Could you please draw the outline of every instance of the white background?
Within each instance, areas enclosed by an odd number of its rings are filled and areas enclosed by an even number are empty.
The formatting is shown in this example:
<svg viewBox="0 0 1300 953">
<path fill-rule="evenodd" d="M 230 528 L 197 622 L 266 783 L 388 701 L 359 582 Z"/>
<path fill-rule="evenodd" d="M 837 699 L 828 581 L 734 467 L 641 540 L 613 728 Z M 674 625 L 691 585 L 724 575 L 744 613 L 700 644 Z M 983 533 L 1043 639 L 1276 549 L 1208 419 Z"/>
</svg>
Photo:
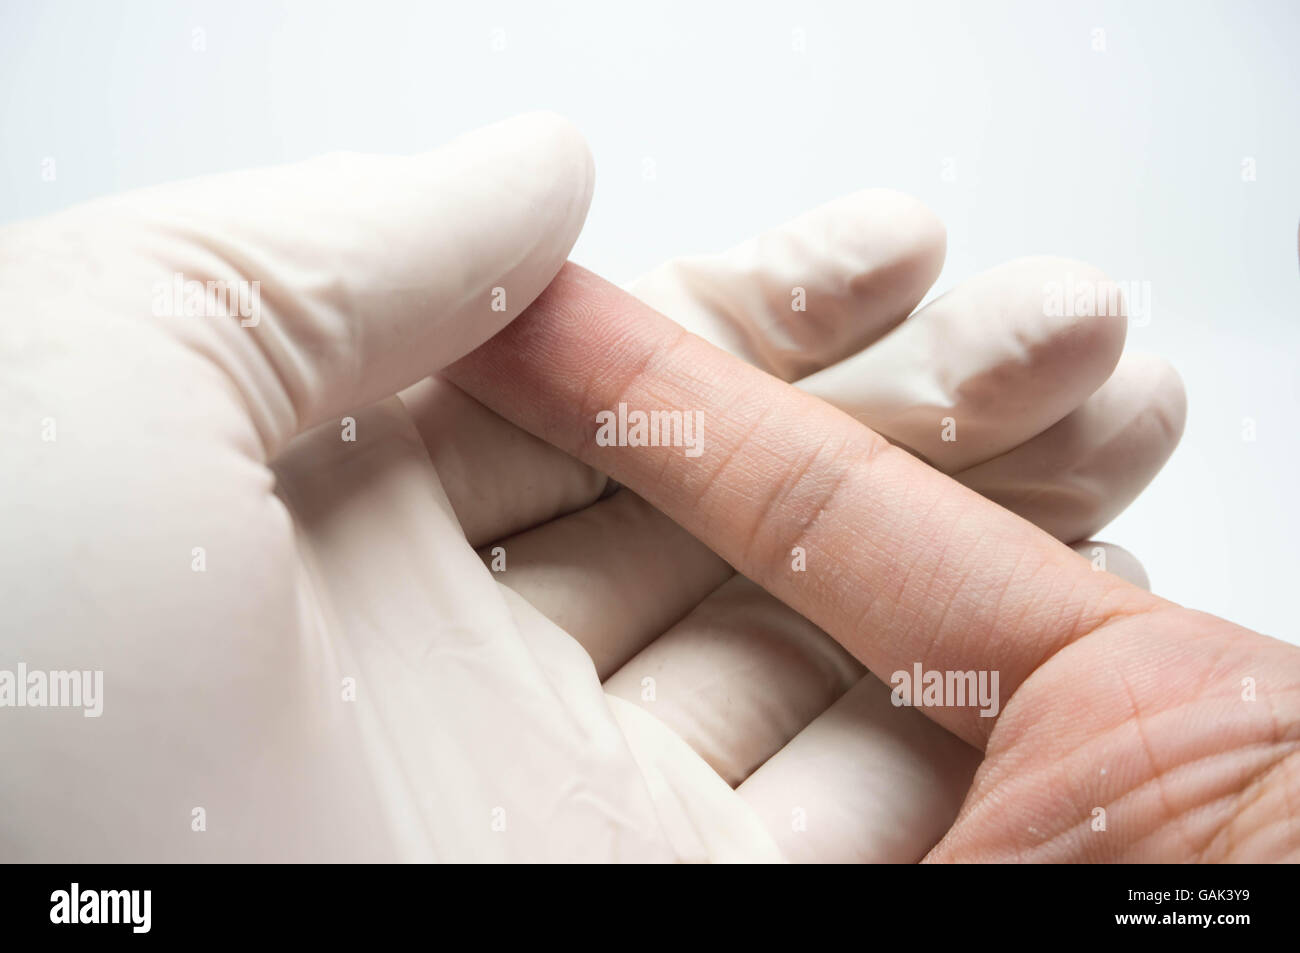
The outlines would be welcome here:
<svg viewBox="0 0 1300 953">
<path fill-rule="evenodd" d="M 204 173 L 286 161 L 338 149 L 406 153 L 425 150 L 481 123 L 537 107 L 562 111 L 586 131 L 598 165 L 596 200 L 574 258 L 616 281 L 627 281 L 668 256 L 722 249 L 841 193 L 879 184 L 914 193 L 941 214 L 949 228 L 949 259 L 936 291 L 1010 257 L 1050 252 L 1088 259 L 1118 280 L 1151 282 L 1153 320 L 1130 333 L 1130 346 L 1167 355 L 1182 373 L 1191 398 L 1184 444 L 1145 496 L 1103 534 L 1143 559 L 1157 593 L 1299 643 L 1295 593 L 1300 586 L 1296 503 L 1300 282 L 1297 258 L 1300 176 L 1300 2 L 953 3 L 584 3 L 555 8 L 543 3 L 42 3 L 0 0 L 0 222 L 38 215 L 106 192 Z M 1256 421 L 1256 441 L 1243 441 L 1243 417 Z M 57 179 L 41 179 L 44 159 L 55 159 Z M 1254 159 L 1257 180 L 1242 181 L 1246 158 Z"/>
</svg>

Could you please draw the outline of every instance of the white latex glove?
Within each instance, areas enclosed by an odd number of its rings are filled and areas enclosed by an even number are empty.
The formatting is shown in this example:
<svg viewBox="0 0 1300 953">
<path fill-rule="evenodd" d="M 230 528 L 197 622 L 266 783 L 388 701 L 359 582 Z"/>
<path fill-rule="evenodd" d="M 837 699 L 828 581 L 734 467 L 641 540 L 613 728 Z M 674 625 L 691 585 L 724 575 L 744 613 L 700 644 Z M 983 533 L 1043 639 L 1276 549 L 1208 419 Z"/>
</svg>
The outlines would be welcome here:
<svg viewBox="0 0 1300 953">
<path fill-rule="evenodd" d="M 1 709 L 0 756 L 23 768 L 0 781 L 5 859 L 775 859 L 773 821 L 752 809 L 663 721 L 601 694 L 587 654 L 531 604 L 495 582 L 470 549 L 583 507 L 601 494 L 605 482 L 434 378 L 395 399 L 371 404 L 465 353 L 520 311 L 549 281 L 573 242 L 590 196 L 590 162 L 572 130 L 550 117 L 528 117 L 478 133 L 428 158 L 343 158 L 159 189 L 97 203 L 0 232 L 6 432 L 3 669 L 104 671 L 103 717 L 43 709 Z M 149 315 L 158 288 L 175 277 L 261 281 L 260 321 Z M 644 521 L 703 569 L 669 601 L 699 600 L 727 573 L 690 538 L 651 513 Z M 620 592 L 593 576 L 582 609 L 593 618 Z M 507 581 L 523 592 L 528 572 L 509 540 Z M 583 512 L 598 516 L 634 497 L 618 494 Z M 651 584 L 627 616 L 650 604 L 663 593 Z M 646 557 L 628 538 L 624 562 Z"/>
<path fill-rule="evenodd" d="M 592 168 L 584 142 L 566 122 L 542 114 L 495 125 L 422 158 L 333 157 L 276 170 L 238 174 L 114 197 L 0 231 L 0 382 L 3 422 L 0 669 L 103 671 L 102 716 L 38 707 L 0 709 L 0 850 L 4 860 L 668 859 L 674 856 L 646 785 L 578 646 L 494 581 L 466 543 L 411 422 L 391 394 L 471 350 L 519 313 L 550 281 L 575 241 L 591 197 Z M 217 317 L 153 316 L 179 272 L 186 279 L 260 281 L 260 312 Z M 355 414 L 356 442 L 347 442 L 340 417 Z"/>
</svg>

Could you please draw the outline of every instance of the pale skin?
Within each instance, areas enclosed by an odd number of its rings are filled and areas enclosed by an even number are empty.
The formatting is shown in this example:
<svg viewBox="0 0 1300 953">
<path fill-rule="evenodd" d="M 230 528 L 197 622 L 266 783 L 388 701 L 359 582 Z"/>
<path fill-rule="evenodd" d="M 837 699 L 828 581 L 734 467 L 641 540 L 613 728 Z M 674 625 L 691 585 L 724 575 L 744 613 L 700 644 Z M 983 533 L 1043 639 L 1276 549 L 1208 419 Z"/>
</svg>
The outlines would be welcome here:
<svg viewBox="0 0 1300 953">
<path fill-rule="evenodd" d="M 6 414 L 1 665 L 104 671 L 103 717 L 28 708 L 1 710 L 0 759 L 24 768 L 0 778 L 0 839 L 10 860 L 259 859 L 909 860 L 932 857 L 1242 857 L 1295 849 L 1278 807 L 1294 777 L 1294 649 L 1172 607 L 1106 573 L 970 490 L 975 488 L 1069 544 L 1084 541 L 1135 495 L 1172 450 L 1181 422 L 1181 390 L 1158 366 L 1120 361 L 1123 316 L 1050 323 L 1041 312 L 1043 283 L 1087 267 L 1057 260 L 1004 265 L 912 315 L 942 262 L 942 229 L 915 203 L 885 194 L 851 197 L 729 259 L 677 267 L 636 287 L 637 295 L 751 363 L 739 362 L 576 268 L 560 271 L 591 200 L 590 157 L 571 126 L 544 115 L 513 121 L 416 160 L 344 157 L 115 198 L 0 231 L 0 378 Z M 966 711 L 895 709 L 875 676 L 920 661 L 928 668 L 998 668 L 1004 700 L 996 721 Z M 689 461 L 668 449 L 596 448 L 593 415 L 620 399 L 704 412 L 708 451 Z M 150 312 L 153 290 L 178 275 L 261 281 L 260 320 Z M 939 443 L 926 399 L 948 383 L 964 437 Z M 1104 662 L 1135 654 L 1119 683 L 1078 655 L 1091 645 Z M 711 316 L 725 308 L 766 318 L 745 334 Z M 938 470 L 883 445 L 863 421 L 928 457 Z M 517 318 L 515 326 L 448 372 L 465 390 L 435 375 Z M 791 272 L 810 304 L 788 327 Z M 1141 581 L 1141 569 L 1112 549 L 1109 568 Z M 1160 715 L 1189 691 L 1196 700 L 1166 727 Z M 658 676 L 657 701 L 641 700 L 644 672 Z M 1096 806 L 1109 811 L 1105 834 L 1087 828 Z M 1241 701 L 1241 678 L 1256 679 L 1256 702 Z M 491 571 L 494 545 L 507 552 L 508 570 Z M 788 551 L 806 550 L 806 570 L 793 573 Z M 944 836 L 982 762 L 957 827 Z M 1120 653 L 1103 649 L 1141 623 Z M 1087 743 L 1113 721 L 1112 744 Z"/>
</svg>

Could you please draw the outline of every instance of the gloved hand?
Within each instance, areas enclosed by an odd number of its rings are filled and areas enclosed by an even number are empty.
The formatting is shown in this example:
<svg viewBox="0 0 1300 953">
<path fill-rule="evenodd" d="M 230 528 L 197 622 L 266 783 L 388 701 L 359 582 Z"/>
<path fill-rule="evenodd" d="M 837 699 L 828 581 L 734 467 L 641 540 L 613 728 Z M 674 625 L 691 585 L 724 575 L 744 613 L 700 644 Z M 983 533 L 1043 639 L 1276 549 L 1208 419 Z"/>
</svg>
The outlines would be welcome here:
<svg viewBox="0 0 1300 953">
<path fill-rule="evenodd" d="M 0 231 L 0 374 L 4 419 L 0 669 L 103 671 L 102 715 L 40 707 L 0 707 L 0 841 L 6 860 L 448 859 L 673 857 L 643 779 L 578 646 L 492 579 L 467 543 L 396 392 L 487 340 L 544 289 L 564 260 L 584 220 L 592 188 L 591 160 L 579 135 L 556 117 L 529 116 L 482 130 L 426 157 L 396 159 L 348 156 L 134 192 Z M 242 298 L 218 287 L 196 298 L 185 292 L 189 281 L 247 281 Z"/>
<path fill-rule="evenodd" d="M 404 160 L 344 157 L 156 189 L 98 202 L 0 232 L 6 432 L 2 669 L 103 671 L 102 717 L 38 707 L 1 709 L 0 756 L 24 768 L 0 779 L 6 859 L 773 859 L 780 855 L 767 823 L 660 721 L 603 696 L 583 648 L 526 600 L 495 582 L 466 542 L 489 543 L 582 507 L 603 492 L 604 478 L 505 423 L 438 378 L 386 398 L 490 337 L 541 292 L 573 244 L 590 196 L 590 161 L 573 131 L 550 117 L 527 117 L 482 131 L 428 157 Z M 693 590 L 701 597 L 728 572 L 707 552 Z M 260 282 L 231 299 L 218 286 L 193 300 L 189 281 Z M 527 557 L 508 539 L 505 576 L 521 588 Z M 584 611 L 593 619 L 612 594 L 592 582 Z M 668 531 L 682 551 L 703 552 L 682 530 Z M 843 682 L 857 671 L 843 660 L 831 663 Z"/>
</svg>

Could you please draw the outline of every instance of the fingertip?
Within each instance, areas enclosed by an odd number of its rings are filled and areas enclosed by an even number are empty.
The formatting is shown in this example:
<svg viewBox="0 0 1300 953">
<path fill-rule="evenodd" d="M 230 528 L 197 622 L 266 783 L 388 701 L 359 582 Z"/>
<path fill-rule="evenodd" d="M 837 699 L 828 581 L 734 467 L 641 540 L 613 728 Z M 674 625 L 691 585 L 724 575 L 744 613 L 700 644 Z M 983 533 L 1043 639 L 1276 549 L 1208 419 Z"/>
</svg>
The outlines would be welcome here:
<svg viewBox="0 0 1300 953">
<path fill-rule="evenodd" d="M 1186 389 L 1181 375 L 1171 363 L 1162 358 L 1152 358 L 1155 382 L 1152 387 L 1157 396 L 1172 443 L 1176 445 L 1184 433 L 1188 409 Z"/>
<path fill-rule="evenodd" d="M 898 191 L 878 188 L 858 191 L 834 199 L 761 236 L 727 255 L 738 278 L 765 285 L 764 307 L 750 311 L 766 315 L 759 321 L 747 318 L 758 362 L 784 379 L 795 380 L 860 351 L 902 322 L 926 295 L 942 269 L 946 251 L 946 228 L 937 215 L 919 200 Z"/>
<path fill-rule="evenodd" d="M 535 143 L 534 161 L 548 165 L 551 173 L 544 177 L 558 190 L 565 194 L 570 212 L 570 220 L 576 219 L 576 226 L 580 228 L 590 204 L 594 189 L 595 177 L 594 159 L 585 137 L 572 121 L 557 112 L 543 110 L 523 114 L 504 121 L 509 127 L 506 137 Z"/>
<path fill-rule="evenodd" d="M 941 269 L 946 253 L 947 233 L 945 223 L 928 205 L 908 194 L 887 188 L 871 188 L 849 194 L 824 205 L 808 214 L 823 219 L 848 246 L 873 248 L 878 255 L 885 254 L 897 261 L 909 261 L 935 278 Z M 889 249 L 878 249 L 884 234 L 889 236 Z"/>
<path fill-rule="evenodd" d="M 890 309 L 886 318 L 877 320 L 869 332 L 872 338 L 888 330 L 920 301 L 938 278 L 946 258 L 947 230 L 941 218 L 918 198 L 892 189 L 871 188 L 844 195 L 806 213 L 788 226 L 792 232 L 815 237 L 829 253 L 825 257 L 828 279 L 823 283 L 830 286 L 837 280 L 851 289 L 861 283 L 860 296 L 880 295 L 880 287 L 866 288 L 864 279 L 885 277 L 901 305 Z"/>
<path fill-rule="evenodd" d="M 594 160 L 586 140 L 575 124 L 555 111 L 536 111 L 518 115 L 468 133 L 461 141 L 467 145 L 463 152 L 467 165 L 475 165 L 485 159 L 509 168 L 500 169 L 512 202 L 531 211 L 525 222 L 531 234 L 508 241 L 509 235 L 502 235 L 504 247 L 516 246 L 512 256 L 525 251 L 517 246 L 521 240 L 533 246 L 520 261 L 532 260 L 526 274 L 541 282 L 539 287 L 530 287 L 530 302 L 562 267 L 585 221 L 593 195 L 595 178 Z"/>
<path fill-rule="evenodd" d="M 1127 398 L 1134 407 L 1139 405 L 1152 415 L 1158 424 L 1167 444 L 1167 456 L 1179 442 L 1185 427 L 1187 411 L 1186 391 L 1181 375 L 1166 358 L 1148 353 L 1129 350 L 1124 353 L 1123 360 L 1116 371 L 1116 377 L 1122 375 L 1136 390 L 1139 386 L 1144 393 L 1141 402 L 1134 397 Z"/>
<path fill-rule="evenodd" d="M 1054 256 L 1034 256 L 1014 260 L 989 273 L 996 274 L 1004 269 L 1028 293 L 1036 293 L 1040 299 L 1037 314 L 1042 320 L 1042 333 L 1059 346 L 1094 359 L 1097 365 L 1112 371 L 1118 362 L 1127 336 L 1129 308 L 1124 283 L 1115 281 L 1099 268 L 1081 260 Z"/>
</svg>

